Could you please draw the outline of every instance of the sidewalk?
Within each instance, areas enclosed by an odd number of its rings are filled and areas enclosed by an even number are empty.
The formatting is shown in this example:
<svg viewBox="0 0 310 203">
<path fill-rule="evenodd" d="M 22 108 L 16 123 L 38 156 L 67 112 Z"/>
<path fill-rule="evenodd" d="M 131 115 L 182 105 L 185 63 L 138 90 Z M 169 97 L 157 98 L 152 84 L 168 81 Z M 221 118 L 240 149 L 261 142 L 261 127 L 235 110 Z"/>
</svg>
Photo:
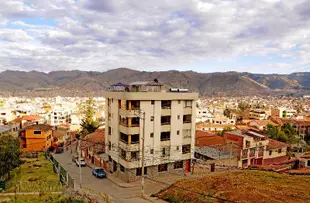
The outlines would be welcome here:
<svg viewBox="0 0 310 203">
<path fill-rule="evenodd" d="M 125 188 L 139 187 L 141 186 L 141 182 L 139 181 L 134 182 L 130 183 L 127 183 L 115 177 L 108 172 L 107 173 L 107 178 L 113 182 L 120 187 Z M 92 169 L 98 167 L 93 164 L 89 162 L 87 162 L 87 166 Z"/>
</svg>

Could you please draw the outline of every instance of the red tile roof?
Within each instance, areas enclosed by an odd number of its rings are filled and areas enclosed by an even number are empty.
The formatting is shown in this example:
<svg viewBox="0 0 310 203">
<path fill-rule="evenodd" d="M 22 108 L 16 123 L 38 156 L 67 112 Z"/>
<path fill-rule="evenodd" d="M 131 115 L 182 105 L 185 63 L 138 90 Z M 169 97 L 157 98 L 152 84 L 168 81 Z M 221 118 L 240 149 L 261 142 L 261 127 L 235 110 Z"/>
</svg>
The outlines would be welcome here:
<svg viewBox="0 0 310 203">
<path fill-rule="evenodd" d="M 273 139 L 269 139 L 269 142 L 267 146 L 268 151 L 270 149 L 280 149 L 284 148 L 288 146 L 286 143 L 278 141 Z"/>
<path fill-rule="evenodd" d="M 41 130 L 45 131 L 52 130 L 53 128 L 52 126 L 45 124 L 40 124 L 36 125 L 30 125 L 23 128 L 22 130 L 32 129 L 37 130 Z"/>
<path fill-rule="evenodd" d="M 35 121 L 38 120 L 43 119 L 43 117 L 36 115 L 25 115 L 27 116 L 23 116 L 22 119 L 23 120 L 31 121 Z"/>
<path fill-rule="evenodd" d="M 213 134 L 208 133 L 203 131 L 196 131 L 196 143 L 195 145 L 199 147 L 206 146 L 212 146 L 225 144 L 225 141 L 223 137 Z"/>
</svg>

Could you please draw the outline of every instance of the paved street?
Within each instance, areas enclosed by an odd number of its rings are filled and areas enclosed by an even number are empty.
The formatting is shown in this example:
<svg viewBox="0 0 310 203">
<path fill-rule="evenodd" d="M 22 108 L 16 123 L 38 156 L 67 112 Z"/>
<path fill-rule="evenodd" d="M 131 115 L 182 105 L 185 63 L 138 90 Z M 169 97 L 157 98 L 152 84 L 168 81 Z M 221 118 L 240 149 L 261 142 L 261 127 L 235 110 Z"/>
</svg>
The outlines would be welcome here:
<svg viewBox="0 0 310 203">
<path fill-rule="evenodd" d="M 140 203 L 151 202 L 140 197 L 141 192 L 141 188 L 139 185 L 132 187 L 128 188 L 124 188 L 120 187 L 110 180 L 106 178 L 107 179 L 98 179 L 91 174 L 91 169 L 88 167 L 82 167 L 82 187 L 87 188 L 96 192 L 105 192 L 113 198 L 114 202 L 121 203 Z M 69 150 L 61 154 L 54 154 L 54 156 L 60 163 L 69 173 L 78 186 L 80 184 L 79 175 L 79 169 L 73 161 L 72 163 L 72 156 Z M 152 181 L 146 180 L 145 192 L 148 196 L 159 191 L 166 186 Z"/>
</svg>

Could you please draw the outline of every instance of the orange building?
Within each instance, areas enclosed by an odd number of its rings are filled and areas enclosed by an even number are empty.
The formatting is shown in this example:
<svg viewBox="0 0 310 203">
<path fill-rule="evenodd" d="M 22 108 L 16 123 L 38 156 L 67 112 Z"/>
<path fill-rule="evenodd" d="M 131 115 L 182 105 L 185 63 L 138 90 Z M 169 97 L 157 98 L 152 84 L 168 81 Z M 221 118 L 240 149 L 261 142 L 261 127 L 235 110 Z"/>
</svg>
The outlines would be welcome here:
<svg viewBox="0 0 310 203">
<path fill-rule="evenodd" d="M 20 136 L 19 134 L 20 139 L 21 147 L 23 151 L 42 151 L 49 148 L 52 144 L 52 126 L 44 124 L 37 124 L 39 125 L 34 125 L 28 126 L 20 130 Z"/>
</svg>

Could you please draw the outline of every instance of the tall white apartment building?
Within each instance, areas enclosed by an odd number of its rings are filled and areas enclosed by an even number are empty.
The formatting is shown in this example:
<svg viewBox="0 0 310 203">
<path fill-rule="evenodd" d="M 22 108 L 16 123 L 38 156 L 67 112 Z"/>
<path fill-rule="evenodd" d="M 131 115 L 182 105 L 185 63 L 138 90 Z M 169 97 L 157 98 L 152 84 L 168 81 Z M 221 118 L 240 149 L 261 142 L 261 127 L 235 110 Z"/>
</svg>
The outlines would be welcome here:
<svg viewBox="0 0 310 203">
<path fill-rule="evenodd" d="M 50 115 L 50 125 L 51 125 L 55 126 L 53 125 L 70 124 L 71 122 L 71 117 L 72 111 L 71 109 L 63 108 L 56 108 L 54 109 L 53 109 Z"/>
<path fill-rule="evenodd" d="M 163 85 L 156 81 L 154 82 L 136 82 L 128 85 L 118 84 L 111 86 L 110 91 L 105 92 L 106 104 L 106 127 L 105 134 L 106 152 L 109 156 L 109 169 L 111 173 L 117 177 L 127 182 L 136 180 L 142 173 L 142 154 L 143 136 L 144 138 L 144 157 L 145 175 L 150 176 L 155 176 L 164 171 L 179 170 L 190 171 L 191 161 L 194 156 L 195 128 L 196 112 L 196 101 L 198 98 L 198 93 L 190 93 L 185 89 L 171 89 L 166 91 Z"/>
</svg>

